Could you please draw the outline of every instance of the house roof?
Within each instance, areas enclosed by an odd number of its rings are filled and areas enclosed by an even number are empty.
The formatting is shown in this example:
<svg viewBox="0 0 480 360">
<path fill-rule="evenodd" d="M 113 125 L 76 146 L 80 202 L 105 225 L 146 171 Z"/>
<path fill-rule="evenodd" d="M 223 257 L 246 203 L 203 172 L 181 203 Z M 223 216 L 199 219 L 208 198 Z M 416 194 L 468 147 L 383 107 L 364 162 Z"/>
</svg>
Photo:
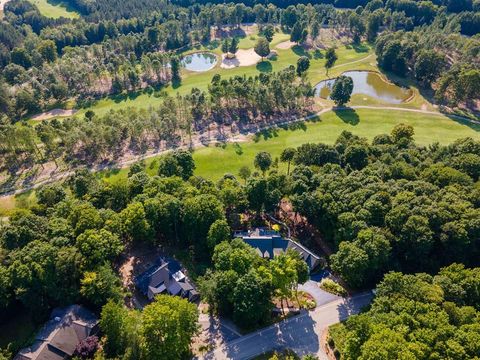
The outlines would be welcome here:
<svg viewBox="0 0 480 360">
<path fill-rule="evenodd" d="M 42 328 L 35 337 L 35 341 L 30 347 L 22 349 L 14 358 L 16 360 L 50 360 L 65 359 L 73 354 L 77 345 L 91 334 L 92 330 L 97 324 L 98 320 L 94 314 L 85 308 L 79 305 L 72 305 L 67 307 L 54 309 L 51 314 L 51 318 Z"/>
<path fill-rule="evenodd" d="M 180 264 L 174 260 L 161 257 L 153 266 L 136 278 L 135 282 L 140 291 L 151 300 L 158 294 L 165 292 L 169 293 L 171 295 L 180 295 L 191 298 L 190 293 L 194 288 L 181 270 Z"/>
<path fill-rule="evenodd" d="M 233 236 L 242 238 L 244 242 L 255 248 L 262 257 L 273 258 L 279 254 L 288 250 L 288 249 L 292 249 L 298 252 L 306 262 L 310 270 L 314 269 L 320 262 L 320 257 L 315 254 L 307 248 L 299 243 L 291 239 L 283 239 L 279 233 L 272 230 L 260 229 L 256 229 L 252 231 L 242 232 L 235 232 Z"/>
</svg>

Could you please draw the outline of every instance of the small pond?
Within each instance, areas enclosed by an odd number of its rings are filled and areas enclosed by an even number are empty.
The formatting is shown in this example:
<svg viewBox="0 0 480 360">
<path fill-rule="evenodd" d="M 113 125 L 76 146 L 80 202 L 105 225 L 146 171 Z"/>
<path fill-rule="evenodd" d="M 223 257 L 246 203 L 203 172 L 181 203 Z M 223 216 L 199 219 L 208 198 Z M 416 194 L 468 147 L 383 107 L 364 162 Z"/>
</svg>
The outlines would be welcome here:
<svg viewBox="0 0 480 360">
<path fill-rule="evenodd" d="M 365 71 L 347 71 L 341 75 L 350 76 L 353 80 L 354 86 L 352 94 L 362 94 L 367 95 L 373 98 L 385 101 L 391 103 L 399 104 L 407 100 L 411 95 L 411 90 L 386 82 L 378 73 Z M 317 96 L 324 98 L 328 98 L 334 83 L 336 79 L 331 79 L 322 81 L 315 86 Z"/>
<path fill-rule="evenodd" d="M 191 71 L 202 72 L 207 71 L 213 68 L 217 62 L 217 58 L 215 54 L 211 53 L 203 52 L 199 52 L 184 56 L 181 61 L 182 66 Z"/>
</svg>

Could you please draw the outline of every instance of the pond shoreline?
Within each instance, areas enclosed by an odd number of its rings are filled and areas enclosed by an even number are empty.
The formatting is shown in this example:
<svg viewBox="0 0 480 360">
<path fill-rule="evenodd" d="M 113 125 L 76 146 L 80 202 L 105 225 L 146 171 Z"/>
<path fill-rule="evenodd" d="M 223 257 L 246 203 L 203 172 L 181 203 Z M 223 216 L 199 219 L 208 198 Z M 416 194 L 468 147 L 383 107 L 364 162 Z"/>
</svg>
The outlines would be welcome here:
<svg viewBox="0 0 480 360">
<path fill-rule="evenodd" d="M 348 70 L 341 73 L 340 75 L 322 80 L 314 85 L 316 92 L 315 96 L 324 99 L 328 99 L 330 94 L 322 94 L 322 91 L 330 91 L 325 89 L 330 87 L 337 78 L 341 76 L 349 76 L 353 78 L 354 83 L 354 87 L 352 95 L 357 94 L 361 94 L 372 97 L 372 98 L 394 104 L 405 104 L 411 102 L 415 97 L 415 91 L 409 87 L 406 87 L 391 81 L 384 74 L 379 71 L 371 70 Z M 384 84 L 376 84 L 367 78 L 363 79 L 355 77 L 361 73 L 368 73 L 367 77 L 371 74 L 378 77 Z M 377 87 L 385 85 L 391 87 L 391 89 L 382 89 Z"/>
</svg>

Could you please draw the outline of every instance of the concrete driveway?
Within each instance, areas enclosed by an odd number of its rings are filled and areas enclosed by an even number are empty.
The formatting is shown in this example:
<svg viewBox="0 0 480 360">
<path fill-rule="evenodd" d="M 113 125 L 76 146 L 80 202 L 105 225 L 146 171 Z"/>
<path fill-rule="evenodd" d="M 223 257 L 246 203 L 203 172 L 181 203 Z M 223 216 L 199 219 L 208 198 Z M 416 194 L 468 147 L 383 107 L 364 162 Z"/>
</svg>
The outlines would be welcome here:
<svg viewBox="0 0 480 360">
<path fill-rule="evenodd" d="M 368 292 L 348 298 L 340 298 L 318 307 L 312 312 L 303 311 L 301 315 L 287 319 L 271 326 L 241 337 L 221 345 L 214 350 L 199 358 L 207 360 L 249 360 L 263 353 L 274 350 L 287 348 L 293 350 L 300 356 L 308 354 L 314 354 L 322 360 L 327 360 L 327 356 L 323 350 L 320 341 L 322 332 L 330 326 L 358 313 L 362 308 L 370 303 L 373 297 L 372 293 Z"/>
<path fill-rule="evenodd" d="M 331 294 L 321 289 L 318 282 L 311 280 L 302 285 L 299 285 L 298 289 L 306 292 L 313 296 L 317 304 L 317 307 L 330 303 L 330 302 L 339 300 L 342 297 L 335 295 Z"/>
</svg>

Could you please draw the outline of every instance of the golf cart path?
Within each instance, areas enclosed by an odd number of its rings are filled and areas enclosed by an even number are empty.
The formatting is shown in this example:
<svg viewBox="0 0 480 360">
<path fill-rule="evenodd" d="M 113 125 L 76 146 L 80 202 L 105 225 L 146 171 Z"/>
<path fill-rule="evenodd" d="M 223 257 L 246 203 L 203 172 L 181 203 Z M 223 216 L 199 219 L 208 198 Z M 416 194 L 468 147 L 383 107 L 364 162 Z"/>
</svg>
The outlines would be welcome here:
<svg viewBox="0 0 480 360">
<path fill-rule="evenodd" d="M 291 349 L 299 356 L 310 354 L 318 356 L 320 360 L 328 360 L 321 341 L 322 333 L 330 326 L 346 319 L 350 316 L 359 313 L 361 309 L 369 304 L 373 298 L 371 291 L 348 298 L 342 298 L 334 300 L 311 311 L 303 311 L 300 315 L 287 319 L 268 327 L 246 335 L 226 343 L 220 347 L 196 359 L 199 360 L 247 360 L 273 350 Z"/>
<path fill-rule="evenodd" d="M 408 112 L 440 116 L 446 116 L 478 125 L 480 125 L 480 121 L 476 121 L 469 118 L 458 115 L 448 115 L 438 112 L 419 109 L 412 109 L 399 107 L 381 106 L 353 106 L 349 107 L 339 107 L 333 108 L 331 107 L 325 108 L 318 112 L 304 117 L 277 122 L 271 125 L 256 129 L 256 132 L 279 126 L 283 126 L 312 119 L 334 110 L 362 109 L 366 109 Z M 31 190 L 66 178 L 74 174 L 75 170 L 68 170 L 70 171 L 61 172 L 54 174 L 44 179 L 27 186 L 6 192 L 0 195 L 0 198 L 21 194 Z M 119 162 L 112 165 L 107 165 L 94 167 L 89 171 L 96 172 L 106 170 L 125 168 L 136 162 L 164 154 L 174 149 L 167 149 L 154 152 L 144 155 L 136 156 L 124 161 Z M 198 148 L 204 146 L 204 142 L 200 141 L 195 141 L 189 146 L 182 146 L 175 148 L 178 149 Z M 241 134 L 224 140 L 230 142 L 236 142 L 239 136 L 244 138 L 245 134 Z"/>
</svg>

